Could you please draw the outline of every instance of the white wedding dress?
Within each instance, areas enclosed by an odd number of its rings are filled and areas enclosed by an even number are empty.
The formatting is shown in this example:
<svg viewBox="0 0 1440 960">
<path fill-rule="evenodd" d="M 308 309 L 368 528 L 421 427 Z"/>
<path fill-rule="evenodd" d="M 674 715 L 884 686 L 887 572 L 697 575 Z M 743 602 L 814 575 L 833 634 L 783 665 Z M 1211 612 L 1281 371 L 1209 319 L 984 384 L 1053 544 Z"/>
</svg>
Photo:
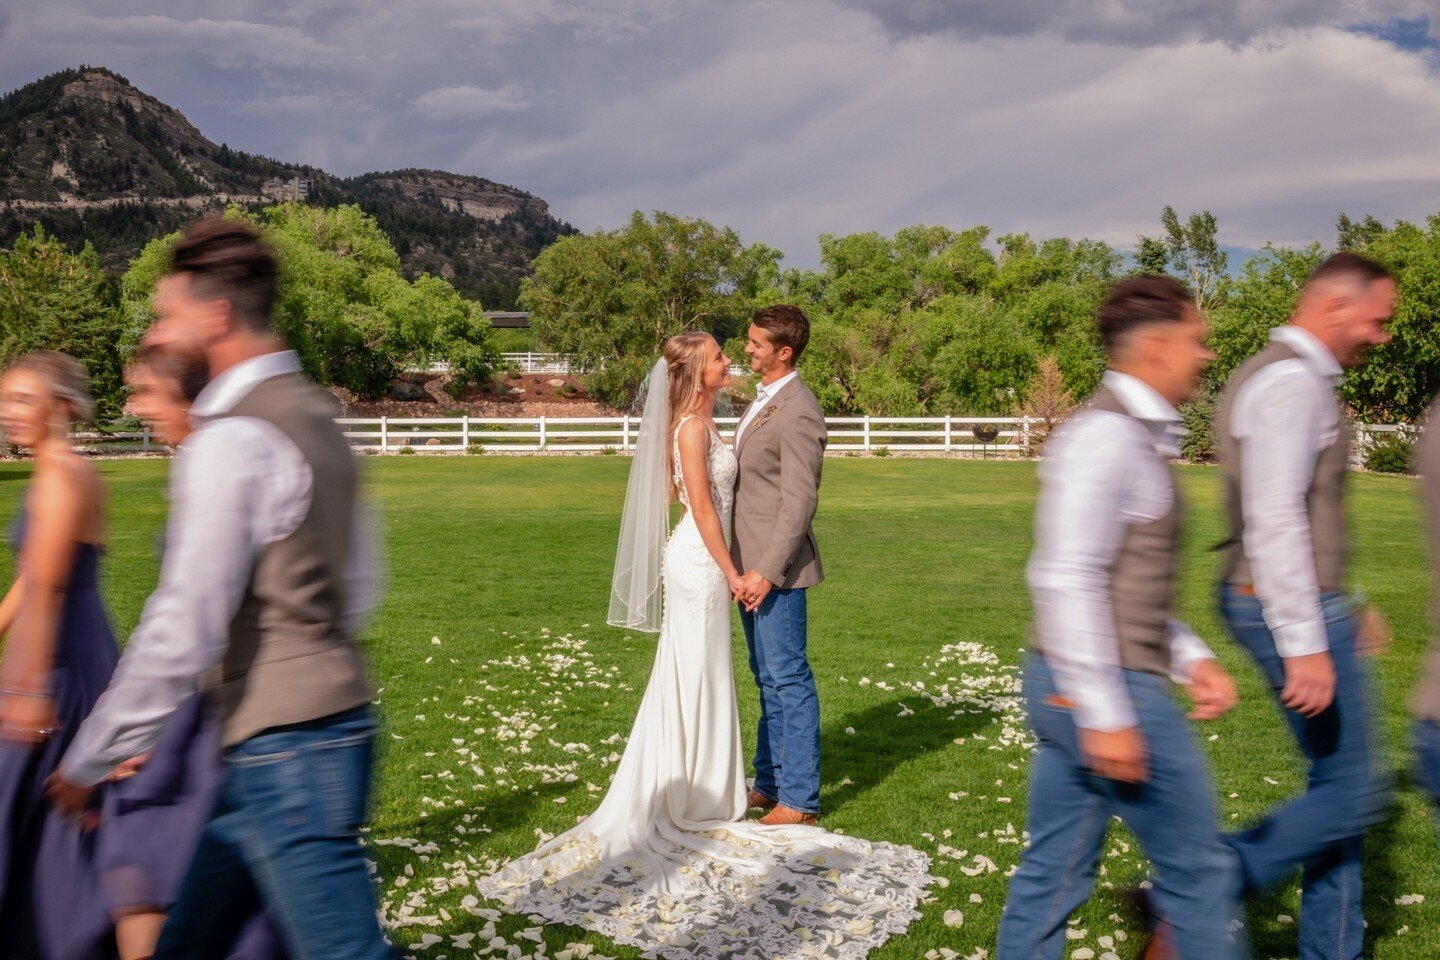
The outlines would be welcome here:
<svg viewBox="0 0 1440 960">
<path fill-rule="evenodd" d="M 621 761 L 600 807 L 580 824 L 479 882 L 480 893 L 500 901 L 512 911 L 581 926 L 672 960 L 789 960 L 794 957 L 858 960 L 918 918 L 916 906 L 931 881 L 928 857 L 914 848 L 832 834 L 816 826 L 768 827 L 745 819 L 747 789 L 732 666 L 731 597 L 726 578 L 711 557 L 690 514 L 677 454 L 675 481 L 685 513 L 670 535 L 663 562 L 664 613 L 653 670 Z M 734 454 L 712 430 L 707 458 L 712 498 L 724 529 L 729 529 L 737 464 Z"/>
</svg>

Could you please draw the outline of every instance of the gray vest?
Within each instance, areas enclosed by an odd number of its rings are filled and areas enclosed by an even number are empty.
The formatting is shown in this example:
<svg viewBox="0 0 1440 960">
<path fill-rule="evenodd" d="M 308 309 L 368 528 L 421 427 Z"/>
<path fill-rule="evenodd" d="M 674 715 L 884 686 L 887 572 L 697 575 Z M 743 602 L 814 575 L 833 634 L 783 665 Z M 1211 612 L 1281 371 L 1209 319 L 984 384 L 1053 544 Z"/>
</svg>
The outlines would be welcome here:
<svg viewBox="0 0 1440 960">
<path fill-rule="evenodd" d="M 1128 525 L 1109 573 L 1109 591 L 1121 669 L 1169 676 L 1171 659 L 1169 621 L 1174 616 L 1174 597 L 1179 561 L 1179 538 L 1184 510 L 1181 491 L 1172 473 L 1172 502 L 1168 512 L 1156 520 Z M 1131 416 L 1113 392 L 1103 385 L 1088 403 L 1092 409 Z M 1032 635 L 1032 645 L 1041 654 L 1038 635 Z M 1154 457 L 1170 470 L 1157 452 Z"/>
<path fill-rule="evenodd" d="M 268 729 L 316 720 L 363 705 L 371 699 L 364 660 L 355 643 L 341 625 L 345 602 L 343 574 L 350 554 L 354 513 L 357 506 L 357 471 L 349 445 L 333 419 L 336 412 L 330 398 L 300 375 L 285 375 L 262 381 L 224 416 L 257 418 L 271 424 L 296 445 L 314 473 L 310 510 L 293 534 L 260 550 L 241 605 L 230 626 L 229 645 L 220 665 L 207 677 L 210 695 L 222 711 L 224 744 L 229 747 Z"/>
<path fill-rule="evenodd" d="M 1344 410 L 1339 410 L 1339 429 L 1335 441 L 1318 455 L 1306 498 L 1313 557 L 1320 591 L 1343 591 L 1347 553 L 1347 539 L 1344 510 L 1344 493 L 1350 449 L 1350 434 Z M 1273 363 L 1300 358 L 1293 349 L 1279 341 L 1272 341 L 1267 347 L 1241 365 L 1222 394 L 1216 417 L 1216 428 L 1220 462 L 1225 473 L 1230 535 L 1218 548 L 1226 551 L 1222 571 L 1222 581 L 1233 584 L 1253 584 L 1250 564 L 1243 547 L 1244 520 L 1239 479 L 1246 466 L 1241 462 L 1240 449 L 1232 430 L 1232 412 L 1234 400 L 1242 386 L 1261 369 Z"/>
<path fill-rule="evenodd" d="M 1427 417 L 1427 427 L 1419 447 L 1417 462 L 1422 478 L 1422 491 L 1428 514 L 1432 569 L 1434 579 L 1432 637 L 1415 703 L 1416 712 L 1423 717 L 1440 723 L 1440 633 L 1440 565 L 1440 436 L 1436 436 L 1436 424 L 1440 422 L 1440 400 L 1431 407 Z"/>
</svg>

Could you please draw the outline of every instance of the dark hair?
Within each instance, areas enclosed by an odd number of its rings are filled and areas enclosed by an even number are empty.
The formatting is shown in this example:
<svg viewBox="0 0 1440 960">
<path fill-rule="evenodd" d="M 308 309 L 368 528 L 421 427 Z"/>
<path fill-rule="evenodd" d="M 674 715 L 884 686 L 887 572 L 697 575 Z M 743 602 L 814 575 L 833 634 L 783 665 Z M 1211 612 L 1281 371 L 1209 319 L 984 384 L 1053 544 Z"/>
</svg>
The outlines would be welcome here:
<svg viewBox="0 0 1440 960">
<path fill-rule="evenodd" d="M 801 309 L 792 305 L 780 304 L 757 309 L 752 316 L 751 324 L 766 330 L 773 344 L 777 349 L 788 346 L 792 351 L 791 365 L 797 364 L 809 340 L 810 327 L 808 319 Z"/>
<path fill-rule="evenodd" d="M 277 293 L 277 265 L 272 251 L 255 230 L 244 222 L 217 216 L 199 220 L 185 228 L 171 255 L 171 273 L 189 276 L 193 295 L 204 300 L 224 299 L 229 302 L 235 321 L 257 333 L 272 333 L 271 314 Z"/>
<path fill-rule="evenodd" d="M 1182 282 L 1170 276 L 1158 274 L 1141 274 L 1114 283 L 1099 309 L 1097 319 L 1100 334 L 1107 352 L 1113 353 L 1128 334 L 1140 326 L 1161 322 L 1178 322 L 1188 316 L 1188 309 L 1194 306 L 1189 290 Z"/>
<path fill-rule="evenodd" d="M 172 381 L 183 399 L 192 404 L 209 381 L 209 369 L 203 357 L 186 355 L 176 350 L 155 344 L 146 344 L 140 351 L 130 365 L 131 369 L 143 367 L 149 369 L 157 378 Z"/>
<path fill-rule="evenodd" d="M 1364 287 L 1381 280 L 1394 279 L 1389 270 L 1377 262 L 1361 255 L 1351 252 L 1340 252 L 1330 256 L 1313 271 L 1307 281 L 1307 285 L 1322 281 L 1341 279 L 1357 282 Z"/>
</svg>

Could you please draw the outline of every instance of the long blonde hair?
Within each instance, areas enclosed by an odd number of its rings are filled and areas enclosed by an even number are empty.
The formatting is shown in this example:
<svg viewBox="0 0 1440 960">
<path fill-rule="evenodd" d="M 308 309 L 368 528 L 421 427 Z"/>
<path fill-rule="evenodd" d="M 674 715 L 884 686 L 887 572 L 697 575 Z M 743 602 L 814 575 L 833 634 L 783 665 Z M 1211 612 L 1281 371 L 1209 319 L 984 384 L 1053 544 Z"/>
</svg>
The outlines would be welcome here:
<svg viewBox="0 0 1440 960">
<path fill-rule="evenodd" d="M 70 423 L 89 420 L 94 414 L 93 402 L 87 388 L 89 378 L 86 369 L 82 363 L 69 355 L 58 351 L 42 350 L 24 355 L 11 364 L 7 371 L 26 371 L 36 374 L 49 391 L 53 399 L 65 412 L 66 420 Z"/>
<path fill-rule="evenodd" d="M 676 464 L 674 459 L 675 433 L 681 420 L 697 411 L 703 387 L 705 368 L 708 361 L 705 348 L 706 344 L 715 342 L 711 334 L 701 331 L 688 331 L 670 337 L 663 346 L 663 356 L 667 365 L 668 401 L 667 448 L 666 453 L 669 470 L 671 499 L 678 495 L 674 482 Z"/>
</svg>

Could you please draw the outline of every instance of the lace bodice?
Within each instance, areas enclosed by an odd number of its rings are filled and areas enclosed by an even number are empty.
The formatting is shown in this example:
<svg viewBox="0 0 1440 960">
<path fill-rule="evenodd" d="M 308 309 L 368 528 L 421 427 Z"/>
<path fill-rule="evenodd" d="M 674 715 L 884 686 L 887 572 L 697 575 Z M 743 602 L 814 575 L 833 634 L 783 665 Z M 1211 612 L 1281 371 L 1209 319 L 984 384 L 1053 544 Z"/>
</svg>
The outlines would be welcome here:
<svg viewBox="0 0 1440 960">
<path fill-rule="evenodd" d="M 734 489 L 738 466 L 734 453 L 713 428 L 706 424 L 709 445 L 707 453 L 707 471 L 709 478 L 711 497 L 724 529 L 728 529 L 734 501 Z M 685 484 L 680 462 L 679 435 L 686 422 L 695 418 L 692 414 L 682 418 L 672 439 L 673 480 L 681 503 L 688 513 L 691 503 Z"/>
</svg>

